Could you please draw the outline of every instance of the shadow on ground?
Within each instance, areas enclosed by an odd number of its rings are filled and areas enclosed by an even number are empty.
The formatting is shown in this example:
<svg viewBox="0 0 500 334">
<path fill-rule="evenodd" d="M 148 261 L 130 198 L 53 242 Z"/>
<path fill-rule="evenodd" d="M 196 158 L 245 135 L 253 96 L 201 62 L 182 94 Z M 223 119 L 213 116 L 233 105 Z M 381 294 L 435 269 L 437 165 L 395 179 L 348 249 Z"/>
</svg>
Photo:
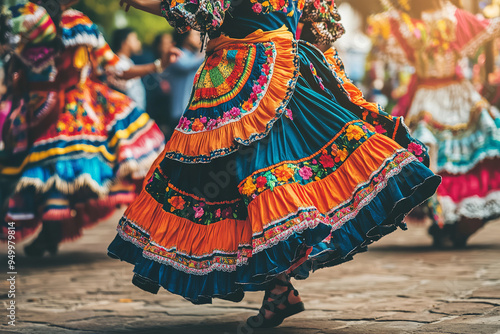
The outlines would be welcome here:
<svg viewBox="0 0 500 334">
<path fill-rule="evenodd" d="M 46 255 L 40 258 L 28 257 L 23 254 L 17 254 L 16 257 L 18 266 L 24 270 L 27 269 L 65 267 L 71 265 L 81 265 L 97 263 L 107 261 L 114 261 L 103 252 L 73 251 L 69 252 L 63 252 L 53 256 L 48 256 Z M 0 257 L 0 261 L 5 261 L 1 263 L 7 263 L 7 257 L 5 256 Z"/>
<path fill-rule="evenodd" d="M 392 244 L 390 245 L 378 245 L 369 247 L 369 252 L 378 252 L 391 253 L 395 252 L 402 253 L 427 253 L 452 252 L 456 253 L 477 251 L 492 250 L 500 250 L 500 244 L 495 244 L 473 244 L 467 245 L 467 247 L 462 249 L 458 249 L 450 247 L 441 249 L 432 247 L 431 245 L 403 245 L 405 244 L 397 245 Z"/>
<path fill-rule="evenodd" d="M 137 333 L 152 334 L 202 334 L 255 334 L 289 334 L 320 333 L 325 333 L 319 328 L 308 328 L 306 323 L 303 323 L 304 327 L 296 326 L 289 326 L 285 325 L 275 328 L 254 330 L 243 325 L 245 323 L 233 322 L 219 322 L 221 323 L 207 324 L 195 324 L 197 325 L 188 324 L 176 326 L 160 327 L 150 327 L 136 328 L 124 331 L 109 332 L 115 334 Z M 332 331 L 327 333 L 336 333 Z"/>
</svg>

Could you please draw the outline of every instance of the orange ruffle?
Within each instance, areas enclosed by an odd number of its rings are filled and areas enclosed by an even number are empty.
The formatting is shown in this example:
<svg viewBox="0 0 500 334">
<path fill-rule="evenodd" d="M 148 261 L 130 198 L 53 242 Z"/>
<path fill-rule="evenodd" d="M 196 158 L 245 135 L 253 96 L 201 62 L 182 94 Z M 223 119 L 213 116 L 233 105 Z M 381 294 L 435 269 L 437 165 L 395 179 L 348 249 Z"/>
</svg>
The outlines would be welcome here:
<svg viewBox="0 0 500 334">
<path fill-rule="evenodd" d="M 294 183 L 281 186 L 266 191 L 261 194 L 249 204 L 248 209 L 249 216 L 245 221 L 241 220 L 227 219 L 208 225 L 196 224 L 184 218 L 179 217 L 163 210 L 162 204 L 156 202 L 150 194 L 143 190 L 137 199 L 127 210 L 124 215 L 126 219 L 150 235 L 150 241 L 166 249 L 175 248 L 178 253 L 194 256 L 213 254 L 215 250 L 235 253 L 243 245 L 253 245 L 253 235 L 260 234 L 266 226 L 291 214 L 298 212 L 300 208 L 315 207 L 319 213 L 325 214 L 350 198 L 358 185 L 369 180 L 371 175 L 378 170 L 385 160 L 402 147 L 383 135 L 374 135 L 366 142 L 349 156 L 342 166 L 332 174 L 323 179 L 304 185 Z"/>
<path fill-rule="evenodd" d="M 349 157 L 335 172 L 320 180 L 304 185 L 292 183 L 277 187 L 272 190 L 265 191 L 252 201 L 248 207 L 249 220 L 252 224 L 252 229 L 254 233 L 263 231 L 266 225 L 282 218 L 291 213 L 297 212 L 299 208 L 314 207 L 324 215 L 328 212 L 350 198 L 358 185 L 368 180 L 371 174 L 379 168 L 385 160 L 401 148 L 397 143 L 382 135 L 377 134 L 371 137 L 360 147 L 353 152 Z"/>
<path fill-rule="evenodd" d="M 184 218 L 176 216 L 163 210 L 162 204 L 155 201 L 144 189 L 135 201 L 126 211 L 124 216 L 150 235 L 150 241 L 167 249 L 175 247 L 178 253 L 193 255 L 200 255 L 212 254 L 214 250 L 230 252 L 237 250 L 239 245 L 251 245 L 252 232 L 250 226 L 246 221 L 231 219 L 224 220 L 208 225 L 203 225 L 194 223 Z"/>
<path fill-rule="evenodd" d="M 244 116 L 237 121 L 231 122 L 215 129 L 207 131 L 190 133 L 184 133 L 176 130 L 167 144 L 167 157 L 182 161 L 190 157 L 203 157 L 207 160 L 214 156 L 222 156 L 228 154 L 237 149 L 237 143 L 245 144 L 260 139 L 259 135 L 263 135 L 270 130 L 268 125 L 279 116 L 280 109 L 290 96 L 296 81 L 296 52 L 294 48 L 294 42 L 292 33 L 288 31 L 285 26 L 275 31 L 265 32 L 259 29 L 243 39 L 235 39 L 223 36 L 210 41 L 207 46 L 207 53 L 230 47 L 237 43 L 258 43 L 273 42 L 276 49 L 276 57 L 272 77 L 266 92 L 255 111 Z"/>
<path fill-rule="evenodd" d="M 339 67 L 335 58 L 337 55 L 336 49 L 332 47 L 324 53 L 324 55 L 329 64 L 333 67 L 333 69 L 342 80 L 343 82 L 342 87 L 347 91 L 349 95 L 349 99 L 355 104 L 370 111 L 378 113 L 379 111 L 377 104 L 366 101 L 364 97 L 362 92 L 353 84 L 347 76 L 344 70 Z"/>
</svg>

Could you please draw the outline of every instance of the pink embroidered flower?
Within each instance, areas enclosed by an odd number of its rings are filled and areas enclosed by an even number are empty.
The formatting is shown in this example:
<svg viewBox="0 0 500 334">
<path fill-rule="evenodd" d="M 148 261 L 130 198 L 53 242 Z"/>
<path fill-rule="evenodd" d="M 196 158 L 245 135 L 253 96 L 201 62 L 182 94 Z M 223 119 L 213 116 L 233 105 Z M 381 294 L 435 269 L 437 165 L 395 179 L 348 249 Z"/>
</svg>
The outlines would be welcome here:
<svg viewBox="0 0 500 334">
<path fill-rule="evenodd" d="M 261 13 L 262 11 L 262 5 L 260 3 L 256 3 L 252 6 L 252 10 L 256 13 Z"/>
<path fill-rule="evenodd" d="M 239 108 L 235 107 L 233 107 L 230 111 L 230 115 L 234 118 L 238 117 L 241 113 Z"/>
<path fill-rule="evenodd" d="M 312 170 L 310 167 L 304 166 L 299 170 L 299 174 L 304 180 L 308 180 L 313 175 Z"/>
<path fill-rule="evenodd" d="M 250 95 L 250 100 L 253 102 L 255 102 L 257 99 L 258 98 L 256 93 L 254 92 L 253 91 Z"/>
<path fill-rule="evenodd" d="M 179 123 L 179 127 L 182 129 L 187 130 L 189 127 L 191 123 L 191 121 L 190 121 L 185 117 L 181 117 L 181 119 Z"/>
<path fill-rule="evenodd" d="M 218 208 L 215 213 L 215 217 L 218 218 L 222 217 L 221 216 L 221 210 L 222 209 Z"/>
<path fill-rule="evenodd" d="M 388 132 L 379 124 L 375 126 L 375 128 L 376 132 L 382 134 Z"/>
<path fill-rule="evenodd" d="M 414 155 L 418 156 L 422 154 L 423 152 L 422 146 L 416 143 L 410 143 L 408 146 L 408 150 L 414 154 Z"/>
<path fill-rule="evenodd" d="M 224 122 L 226 122 L 230 120 L 231 119 L 231 115 L 230 112 L 224 112 L 223 114 L 223 118 Z"/>
<path fill-rule="evenodd" d="M 331 155 L 325 155 L 325 154 L 320 157 L 320 162 L 323 166 L 325 168 L 332 168 L 334 165 L 334 161 Z"/>
<path fill-rule="evenodd" d="M 205 117 L 201 117 L 200 120 L 201 123 L 203 124 L 207 123 L 207 118 Z"/>
<path fill-rule="evenodd" d="M 313 159 L 312 162 L 313 165 L 317 165 L 317 163 L 318 163 L 316 159 Z"/>
<path fill-rule="evenodd" d="M 218 21 L 214 19 L 213 21 L 212 19 L 212 25 L 213 27 L 217 27 L 219 24 L 219 22 Z"/>
<path fill-rule="evenodd" d="M 422 35 L 420 30 L 419 29 L 415 29 L 414 32 L 415 37 L 418 39 L 420 39 Z"/>
<path fill-rule="evenodd" d="M 267 77 L 263 75 L 261 75 L 258 80 L 258 82 L 261 86 L 265 86 L 265 85 L 267 82 Z"/>
<path fill-rule="evenodd" d="M 199 218 L 203 216 L 204 212 L 204 209 L 201 207 L 193 207 L 193 208 L 195 212 L 195 218 Z"/>
<path fill-rule="evenodd" d="M 267 183 L 267 178 L 263 176 L 259 176 L 256 181 L 256 184 L 257 188 L 263 188 Z"/>
<path fill-rule="evenodd" d="M 179 120 L 178 127 L 181 128 L 183 127 L 185 117 L 182 116 Z"/>
<path fill-rule="evenodd" d="M 260 85 L 254 85 L 252 88 L 253 92 L 257 94 L 261 93 L 262 91 L 262 89 Z"/>
<path fill-rule="evenodd" d="M 208 130 L 211 130 L 215 128 L 217 124 L 217 120 L 213 119 L 210 119 L 207 124 L 207 126 L 206 126 Z"/>
<path fill-rule="evenodd" d="M 291 109 L 286 109 L 286 115 L 289 119 L 293 121 L 293 114 Z"/>
</svg>

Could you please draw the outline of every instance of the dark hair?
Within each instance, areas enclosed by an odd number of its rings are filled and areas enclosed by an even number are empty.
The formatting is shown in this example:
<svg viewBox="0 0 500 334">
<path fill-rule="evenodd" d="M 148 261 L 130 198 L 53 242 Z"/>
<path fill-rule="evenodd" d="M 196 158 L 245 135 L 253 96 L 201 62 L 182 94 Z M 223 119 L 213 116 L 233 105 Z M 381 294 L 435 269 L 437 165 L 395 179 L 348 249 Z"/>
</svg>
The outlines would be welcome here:
<svg viewBox="0 0 500 334">
<path fill-rule="evenodd" d="M 188 38 L 191 31 L 185 32 L 186 33 L 181 33 L 177 31 L 174 32 L 173 38 L 174 42 L 177 47 L 182 47 L 182 46 L 186 40 Z"/>
<path fill-rule="evenodd" d="M 112 39 L 111 47 L 115 53 L 119 51 L 121 49 L 122 45 L 126 40 L 130 34 L 134 32 L 134 30 L 130 28 L 126 27 L 127 28 L 118 29 L 113 32 Z"/>
<path fill-rule="evenodd" d="M 161 56 L 159 52 L 159 46 L 161 45 L 163 38 L 163 37 L 167 35 L 172 36 L 169 32 L 163 32 L 156 35 L 152 44 L 153 52 L 156 58 L 158 58 Z"/>
<path fill-rule="evenodd" d="M 316 36 L 313 34 L 312 29 L 313 31 L 312 22 L 305 22 L 302 27 L 300 34 L 300 39 L 314 44 L 316 40 Z"/>
</svg>

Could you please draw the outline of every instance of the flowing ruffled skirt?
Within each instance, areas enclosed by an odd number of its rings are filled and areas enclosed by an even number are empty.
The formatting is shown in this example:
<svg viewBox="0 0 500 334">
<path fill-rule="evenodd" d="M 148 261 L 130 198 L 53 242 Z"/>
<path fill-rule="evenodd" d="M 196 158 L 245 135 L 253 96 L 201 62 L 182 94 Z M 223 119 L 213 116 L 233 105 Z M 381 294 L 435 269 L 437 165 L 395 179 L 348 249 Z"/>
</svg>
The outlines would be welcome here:
<svg viewBox="0 0 500 334">
<path fill-rule="evenodd" d="M 55 221 L 61 222 L 63 240 L 73 239 L 81 235 L 82 229 L 94 224 L 110 215 L 119 205 L 132 203 L 151 164 L 164 147 L 163 135 L 154 122 L 127 97 L 100 83 L 88 80 L 84 83 L 64 93 L 64 98 L 58 118 L 22 153 L 3 156 L 0 167 L 1 183 L 0 198 L 3 204 L 2 215 L 6 222 L 16 222 L 16 239 L 22 239 L 34 232 L 42 222 Z M 47 93 L 32 93 L 30 102 L 36 103 L 36 95 L 47 96 Z M 51 99 L 45 99 L 41 108 L 46 108 Z M 22 119 L 18 123 L 22 125 Z"/>
<path fill-rule="evenodd" d="M 465 217 L 487 221 L 500 217 L 500 140 L 500 115 L 497 109 L 489 105 L 486 100 L 477 93 L 470 82 L 464 80 L 436 85 L 421 85 L 416 92 L 408 116 L 409 121 L 415 137 L 431 147 L 430 152 L 435 169 L 443 179 L 438 191 L 439 203 L 442 209 L 442 214 L 445 224 L 453 224 Z"/>
<path fill-rule="evenodd" d="M 305 278 L 314 270 L 339 264 L 350 259 L 372 242 L 404 225 L 403 218 L 412 209 L 434 193 L 440 181 L 422 162 L 426 159 L 425 149 L 410 137 L 401 121 L 376 110 L 371 111 L 355 104 L 331 64 L 319 50 L 304 42 L 295 42 L 287 31 L 280 30 L 268 33 L 258 31 L 242 41 L 221 37 L 208 43 L 209 55 L 196 77 L 191 102 L 166 148 L 151 168 L 144 189 L 119 222 L 117 236 L 108 248 L 109 255 L 134 264 L 134 284 L 155 294 L 160 286 L 197 304 L 208 303 L 215 297 L 240 301 L 244 291 L 264 290 L 266 282 L 285 271 L 298 278 Z"/>
</svg>

